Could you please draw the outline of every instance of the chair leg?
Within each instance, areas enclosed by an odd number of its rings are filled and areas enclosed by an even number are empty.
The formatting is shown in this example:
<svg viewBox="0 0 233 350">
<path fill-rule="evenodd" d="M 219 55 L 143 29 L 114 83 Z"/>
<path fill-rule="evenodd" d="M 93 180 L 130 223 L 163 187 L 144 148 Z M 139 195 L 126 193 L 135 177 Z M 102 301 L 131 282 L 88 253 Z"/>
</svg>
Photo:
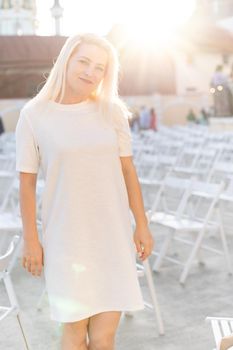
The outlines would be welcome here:
<svg viewBox="0 0 233 350">
<path fill-rule="evenodd" d="M 14 289 L 9 272 L 6 272 L 4 276 L 3 281 L 7 292 L 11 305 L 17 308 L 18 308 L 18 302 Z"/>
<path fill-rule="evenodd" d="M 151 270 L 148 259 L 146 259 L 143 263 L 145 271 L 145 275 L 147 280 L 151 296 L 153 305 L 155 312 L 156 317 L 158 324 L 159 329 L 159 333 L 160 335 L 164 335 L 164 328 L 163 321 L 161 316 L 159 304 L 157 298 L 153 280 Z"/>
<path fill-rule="evenodd" d="M 197 253 L 198 263 L 200 266 L 204 266 L 205 264 L 203 256 L 203 251 L 200 249 Z"/>
<path fill-rule="evenodd" d="M 179 282 L 182 284 L 184 284 L 188 275 L 190 269 L 193 261 L 197 254 L 200 248 L 201 244 L 205 231 L 203 230 L 201 230 L 196 241 L 189 257 L 185 264 L 185 265 L 181 274 Z"/>
<path fill-rule="evenodd" d="M 233 274 L 231 261 L 230 257 L 229 250 L 226 238 L 225 232 L 223 226 L 222 220 L 219 211 L 218 212 L 218 218 L 220 225 L 219 229 L 223 247 L 225 257 L 228 270 L 229 274 Z"/>
<path fill-rule="evenodd" d="M 201 249 L 200 248 L 197 252 L 197 257 L 198 263 L 200 266 L 204 266 L 205 265 L 204 258 L 203 250 Z M 196 238 L 196 234 L 194 231 L 193 233 L 193 240 L 194 242 Z"/>
<path fill-rule="evenodd" d="M 162 261 L 166 255 L 168 248 L 172 238 L 172 232 L 169 232 L 166 237 L 159 252 L 158 256 L 155 261 L 152 268 L 153 271 L 159 271 L 160 267 L 161 267 Z"/>
<path fill-rule="evenodd" d="M 7 292 L 11 305 L 14 306 L 17 311 L 17 318 L 21 332 L 22 335 L 24 340 L 25 348 L 27 350 L 29 350 L 28 344 L 24 333 L 20 318 L 19 313 L 19 308 L 17 298 L 15 294 L 13 286 L 10 275 L 9 273 L 6 273 L 3 279 Z"/>
<path fill-rule="evenodd" d="M 22 326 L 19 314 L 18 312 L 17 317 L 18 322 L 21 332 L 24 342 L 25 348 L 26 350 L 30 350 L 29 347 L 24 331 Z"/>
</svg>

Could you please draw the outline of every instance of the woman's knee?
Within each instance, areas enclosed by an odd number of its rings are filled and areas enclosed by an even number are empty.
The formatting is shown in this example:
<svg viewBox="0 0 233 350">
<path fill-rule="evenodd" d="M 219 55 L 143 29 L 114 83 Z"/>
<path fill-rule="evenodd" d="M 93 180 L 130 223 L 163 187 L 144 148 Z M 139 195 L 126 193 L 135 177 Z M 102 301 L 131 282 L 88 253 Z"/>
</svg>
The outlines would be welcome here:
<svg viewBox="0 0 233 350">
<path fill-rule="evenodd" d="M 64 323 L 63 325 L 62 344 L 69 344 L 73 346 L 83 346 L 88 343 L 87 342 L 87 334 L 88 320 L 83 320 L 81 321 L 69 323 Z"/>
<path fill-rule="evenodd" d="M 89 319 L 88 331 L 89 345 L 89 350 L 114 350 L 114 340 L 119 323 L 121 312 L 114 311 L 112 312 L 105 312 L 94 315 Z"/>
<path fill-rule="evenodd" d="M 101 334 L 89 338 L 89 349 L 92 350 L 113 350 L 114 348 L 114 338 L 115 338 L 113 334 L 106 334 L 100 335 Z"/>
</svg>

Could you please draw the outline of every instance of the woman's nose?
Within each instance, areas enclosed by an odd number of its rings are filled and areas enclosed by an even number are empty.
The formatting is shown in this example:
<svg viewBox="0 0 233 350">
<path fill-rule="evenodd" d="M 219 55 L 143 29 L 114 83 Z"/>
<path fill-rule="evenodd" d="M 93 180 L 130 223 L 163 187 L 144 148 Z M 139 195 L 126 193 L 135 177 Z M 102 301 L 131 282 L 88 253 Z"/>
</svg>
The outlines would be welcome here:
<svg viewBox="0 0 233 350">
<path fill-rule="evenodd" d="M 89 76 L 92 76 L 93 72 L 93 67 L 89 66 L 85 69 L 85 74 Z"/>
</svg>

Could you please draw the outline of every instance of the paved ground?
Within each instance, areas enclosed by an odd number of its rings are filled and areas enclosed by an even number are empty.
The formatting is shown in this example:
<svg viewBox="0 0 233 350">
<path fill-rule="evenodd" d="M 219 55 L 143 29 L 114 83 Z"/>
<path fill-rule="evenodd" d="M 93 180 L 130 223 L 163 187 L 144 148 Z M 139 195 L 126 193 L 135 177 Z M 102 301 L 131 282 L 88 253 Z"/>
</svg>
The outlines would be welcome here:
<svg viewBox="0 0 233 350">
<path fill-rule="evenodd" d="M 213 339 L 210 326 L 204 322 L 205 316 L 212 315 L 233 316 L 233 278 L 227 275 L 222 257 L 215 256 L 209 253 L 205 255 L 206 266 L 194 266 L 184 288 L 177 282 L 181 267 L 175 267 L 167 264 L 159 274 L 154 273 L 154 279 L 165 325 L 166 336 L 158 336 L 157 325 L 153 311 L 149 309 L 135 312 L 133 317 L 122 316 L 116 339 L 116 350 L 187 350 L 213 350 Z M 49 319 L 48 298 L 44 299 L 42 311 L 38 312 L 35 307 L 43 287 L 43 279 L 32 277 L 18 264 L 11 274 L 22 311 L 22 322 L 31 345 L 31 350 L 54 350 L 59 349 L 59 337 L 61 333 L 61 329 L 57 323 Z M 24 350 L 24 348 L 15 317 L 9 317 L 1 322 L 0 345 L 0 350 Z M 148 289 L 144 280 L 140 279 L 144 297 L 149 301 Z M 6 302 L 6 296 L 3 289 L 1 289 L 0 298 L 1 303 Z M 157 231 L 157 244 L 159 247 L 162 232 Z M 233 251 L 232 236 L 229 236 L 229 242 Z M 185 254 L 186 250 L 182 249 L 181 253 Z M 213 244 L 218 243 L 212 238 Z M 152 256 L 150 263 L 154 262 Z"/>
</svg>

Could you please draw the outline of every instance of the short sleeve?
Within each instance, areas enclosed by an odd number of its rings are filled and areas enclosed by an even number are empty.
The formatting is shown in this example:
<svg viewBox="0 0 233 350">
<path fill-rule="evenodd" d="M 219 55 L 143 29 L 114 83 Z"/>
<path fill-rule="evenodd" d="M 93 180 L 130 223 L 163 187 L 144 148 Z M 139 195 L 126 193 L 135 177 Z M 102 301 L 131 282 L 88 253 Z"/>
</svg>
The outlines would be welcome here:
<svg viewBox="0 0 233 350">
<path fill-rule="evenodd" d="M 117 134 L 118 142 L 119 156 L 131 156 L 133 155 L 132 148 L 132 137 L 128 119 L 128 115 L 121 108 L 117 107 L 114 120 L 115 120 L 115 126 Z"/>
<path fill-rule="evenodd" d="M 33 130 L 26 113 L 22 110 L 16 126 L 15 137 L 16 135 L 16 171 L 21 172 L 38 173 L 40 160 L 38 148 L 33 132 Z"/>
</svg>

